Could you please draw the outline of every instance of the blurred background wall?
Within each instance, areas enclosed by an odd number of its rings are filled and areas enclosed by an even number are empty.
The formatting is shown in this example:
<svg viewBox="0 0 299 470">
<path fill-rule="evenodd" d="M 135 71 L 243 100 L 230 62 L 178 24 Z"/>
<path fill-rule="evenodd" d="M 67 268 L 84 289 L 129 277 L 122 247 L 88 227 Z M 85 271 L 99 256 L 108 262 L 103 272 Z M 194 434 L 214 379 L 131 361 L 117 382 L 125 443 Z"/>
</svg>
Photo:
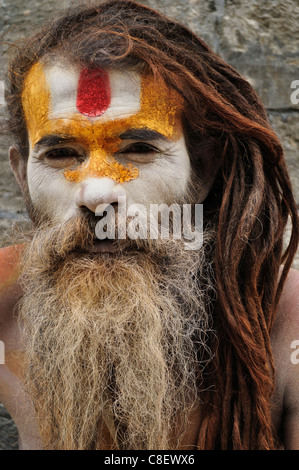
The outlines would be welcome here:
<svg viewBox="0 0 299 470">
<path fill-rule="evenodd" d="M 299 94 L 293 94 L 297 90 L 291 88 L 292 83 L 298 79 L 297 89 L 299 86 L 299 0 L 147 0 L 140 2 L 158 9 L 169 16 L 182 21 L 197 33 L 223 58 L 248 79 L 260 95 L 266 107 L 271 124 L 283 143 L 296 197 L 299 203 L 299 179 L 298 175 L 299 159 L 298 151 L 299 137 Z M 4 42 L 13 42 L 19 38 L 29 34 L 48 17 L 54 16 L 58 11 L 76 3 L 67 0 L 0 0 L 0 37 L 6 32 Z M 0 136 L 0 241 L 5 230 L 16 220 L 26 224 L 26 217 L 21 197 L 7 162 L 8 139 Z M 6 411 L 0 404 L 0 449 L 17 449 L 17 432 Z M 4 77 L 6 65 L 5 58 L 8 45 L 2 44 L 1 48 L 0 79 L 0 118 L 4 111 L 1 99 L 1 81 Z M 299 256 L 293 265 L 299 269 Z M 291 102 L 292 92 L 295 99 Z"/>
</svg>

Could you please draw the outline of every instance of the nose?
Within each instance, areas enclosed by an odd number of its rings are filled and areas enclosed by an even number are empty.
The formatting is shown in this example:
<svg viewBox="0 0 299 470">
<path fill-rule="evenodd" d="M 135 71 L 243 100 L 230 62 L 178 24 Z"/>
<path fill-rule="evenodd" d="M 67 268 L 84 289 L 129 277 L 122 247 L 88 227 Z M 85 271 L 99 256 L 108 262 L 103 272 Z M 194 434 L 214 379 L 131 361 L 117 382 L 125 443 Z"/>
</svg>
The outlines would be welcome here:
<svg viewBox="0 0 299 470">
<path fill-rule="evenodd" d="M 75 198 L 76 205 L 81 209 L 87 208 L 95 214 L 98 208 L 99 211 L 99 206 L 104 206 L 115 203 L 118 203 L 118 199 L 120 196 L 124 196 L 125 192 L 123 188 L 119 184 L 115 183 L 112 179 L 108 178 L 89 178 L 80 183 L 80 187 L 77 192 Z"/>
</svg>

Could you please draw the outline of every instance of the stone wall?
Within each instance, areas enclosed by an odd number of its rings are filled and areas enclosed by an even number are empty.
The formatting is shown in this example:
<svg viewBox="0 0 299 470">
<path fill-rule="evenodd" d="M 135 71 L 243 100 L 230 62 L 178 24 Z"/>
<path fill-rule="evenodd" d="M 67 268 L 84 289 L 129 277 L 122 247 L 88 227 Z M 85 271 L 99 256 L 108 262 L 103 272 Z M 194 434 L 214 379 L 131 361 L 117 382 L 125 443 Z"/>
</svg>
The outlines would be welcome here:
<svg viewBox="0 0 299 470">
<path fill-rule="evenodd" d="M 251 81 L 265 103 L 271 123 L 283 143 L 296 197 L 299 202 L 298 154 L 299 132 L 299 104 L 292 104 L 290 99 L 292 91 L 291 84 L 294 80 L 299 80 L 299 7 L 298 0 L 166 0 L 148 0 L 141 3 L 157 8 L 169 16 L 181 20 L 197 33 L 221 56 Z M 49 16 L 55 16 L 57 11 L 68 6 L 73 2 L 66 0 L 0 0 L 0 37 L 5 33 L 5 42 L 11 42 L 31 32 L 34 26 L 39 24 Z M 13 178 L 7 160 L 8 140 L 2 137 L 0 141 L 0 231 L 10 227 L 13 221 L 18 220 L 26 222 L 26 218 L 20 195 Z M 16 433 L 13 425 L 8 425 L 9 417 L 4 409 L 0 406 L 0 413 L 3 417 L 0 421 L 0 449 L 15 449 Z M 1 54 L 0 81 L 3 79 L 7 46 L 3 43 Z M 298 255 L 293 266 L 299 268 L 299 260 Z M 1 85 L 0 87 L 0 105 L 1 103 Z"/>
</svg>

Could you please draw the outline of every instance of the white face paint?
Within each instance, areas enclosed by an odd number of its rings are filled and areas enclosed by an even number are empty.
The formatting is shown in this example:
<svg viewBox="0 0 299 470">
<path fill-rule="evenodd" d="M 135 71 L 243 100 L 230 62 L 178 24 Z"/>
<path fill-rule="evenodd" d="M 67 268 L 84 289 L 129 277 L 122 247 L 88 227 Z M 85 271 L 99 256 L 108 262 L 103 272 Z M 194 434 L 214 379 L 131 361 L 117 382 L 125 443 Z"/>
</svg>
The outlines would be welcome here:
<svg viewBox="0 0 299 470">
<path fill-rule="evenodd" d="M 126 196 L 128 206 L 137 202 L 147 206 L 151 204 L 170 204 L 180 199 L 186 191 L 190 176 L 190 162 L 180 124 L 179 112 L 180 102 L 177 95 L 163 84 L 141 76 L 135 72 L 127 71 L 109 70 L 104 88 L 100 110 L 88 112 L 88 103 L 93 102 L 92 98 L 97 86 L 89 93 L 87 89 L 80 91 L 83 97 L 80 102 L 78 91 L 80 76 L 80 71 L 56 63 L 52 66 L 37 64 L 28 75 L 23 95 L 23 104 L 29 133 L 30 151 L 27 170 L 29 191 L 33 204 L 41 214 L 46 214 L 55 224 L 59 224 L 80 213 L 83 206 L 94 212 L 100 204 L 110 204 L 118 201 L 119 196 Z"/>
<path fill-rule="evenodd" d="M 77 93 L 80 75 L 79 70 L 71 66 L 66 66 L 60 63 L 50 66 L 45 66 L 44 70 L 51 93 L 51 106 L 49 116 L 50 119 L 55 119 L 64 118 L 68 115 L 72 116 L 80 112 L 77 107 Z M 103 115 L 95 117 L 87 116 L 91 122 L 100 120 L 104 121 L 123 118 L 134 115 L 139 111 L 140 107 L 141 83 L 140 76 L 134 72 L 110 70 L 109 77 L 111 100 L 110 105 Z"/>
</svg>

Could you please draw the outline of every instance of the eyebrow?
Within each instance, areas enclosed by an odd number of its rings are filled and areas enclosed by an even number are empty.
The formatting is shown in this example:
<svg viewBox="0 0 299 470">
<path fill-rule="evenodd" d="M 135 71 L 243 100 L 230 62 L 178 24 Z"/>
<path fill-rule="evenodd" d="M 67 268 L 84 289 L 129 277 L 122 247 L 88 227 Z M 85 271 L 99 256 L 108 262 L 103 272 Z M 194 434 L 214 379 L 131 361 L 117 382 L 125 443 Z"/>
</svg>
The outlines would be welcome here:
<svg viewBox="0 0 299 470">
<path fill-rule="evenodd" d="M 40 149 L 42 147 L 49 147 L 61 144 L 73 142 L 77 140 L 76 138 L 68 136 L 54 135 L 47 135 L 43 137 L 35 144 L 34 149 L 36 151 Z"/>
<path fill-rule="evenodd" d="M 142 128 L 138 129 L 130 129 L 120 134 L 119 137 L 123 140 L 142 140 L 146 141 L 157 140 L 162 140 L 166 141 L 170 140 L 168 139 L 162 134 L 154 130 L 153 130 L 146 128 Z"/>
</svg>

